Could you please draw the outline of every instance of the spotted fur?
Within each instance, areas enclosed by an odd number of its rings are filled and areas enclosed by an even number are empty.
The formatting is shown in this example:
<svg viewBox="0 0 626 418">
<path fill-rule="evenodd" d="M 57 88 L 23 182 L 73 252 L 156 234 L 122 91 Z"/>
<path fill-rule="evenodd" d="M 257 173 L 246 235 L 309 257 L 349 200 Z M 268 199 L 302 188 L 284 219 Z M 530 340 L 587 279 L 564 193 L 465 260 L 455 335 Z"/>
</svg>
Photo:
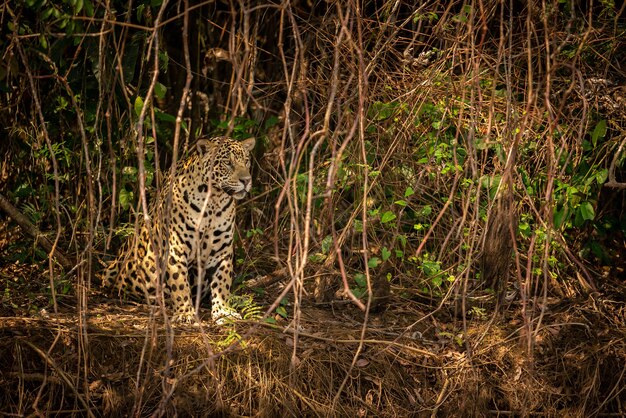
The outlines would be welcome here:
<svg viewBox="0 0 626 418">
<path fill-rule="evenodd" d="M 130 239 L 119 257 L 108 266 L 103 275 L 103 283 L 127 295 L 155 300 L 159 279 L 156 253 L 161 255 L 163 293 L 173 310 L 174 320 L 182 322 L 192 322 L 195 317 L 196 297 L 204 298 L 211 289 L 211 313 L 214 320 L 239 316 L 227 304 L 231 289 L 233 272 L 233 225 L 235 217 L 235 201 L 244 198 L 251 189 L 250 152 L 255 144 L 254 138 L 239 142 L 226 137 L 199 141 L 198 152 L 183 161 L 172 182 L 172 206 L 167 205 L 167 191 L 157 201 L 151 212 L 153 217 L 152 238 L 148 226 L 142 222 L 137 239 Z M 170 215 L 160 220 L 158 214 L 166 211 L 168 206 Z"/>
</svg>

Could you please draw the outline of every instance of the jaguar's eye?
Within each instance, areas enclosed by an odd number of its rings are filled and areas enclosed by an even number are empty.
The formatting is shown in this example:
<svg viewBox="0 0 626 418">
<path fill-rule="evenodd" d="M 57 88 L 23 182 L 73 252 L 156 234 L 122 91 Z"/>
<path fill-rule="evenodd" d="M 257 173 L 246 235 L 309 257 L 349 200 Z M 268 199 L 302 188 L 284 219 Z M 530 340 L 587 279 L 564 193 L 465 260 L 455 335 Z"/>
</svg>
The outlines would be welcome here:
<svg viewBox="0 0 626 418">
<path fill-rule="evenodd" d="M 234 159 L 232 153 L 231 153 L 226 163 L 227 168 L 232 169 L 233 169 L 235 165 L 234 164 Z"/>
</svg>

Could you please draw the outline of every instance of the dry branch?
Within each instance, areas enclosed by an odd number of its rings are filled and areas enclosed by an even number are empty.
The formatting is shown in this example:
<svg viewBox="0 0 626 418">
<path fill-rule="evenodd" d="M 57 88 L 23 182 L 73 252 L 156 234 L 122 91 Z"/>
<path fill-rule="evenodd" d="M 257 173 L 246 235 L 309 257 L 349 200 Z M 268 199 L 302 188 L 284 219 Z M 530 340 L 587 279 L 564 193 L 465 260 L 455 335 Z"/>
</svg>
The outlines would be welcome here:
<svg viewBox="0 0 626 418">
<path fill-rule="evenodd" d="M 70 270 L 74 267 L 75 263 L 71 262 L 58 248 L 54 248 L 53 243 L 34 225 L 0 193 L 0 208 L 4 210 L 28 235 L 35 239 L 35 244 L 40 246 L 50 253 L 55 258 L 64 269 Z"/>
</svg>

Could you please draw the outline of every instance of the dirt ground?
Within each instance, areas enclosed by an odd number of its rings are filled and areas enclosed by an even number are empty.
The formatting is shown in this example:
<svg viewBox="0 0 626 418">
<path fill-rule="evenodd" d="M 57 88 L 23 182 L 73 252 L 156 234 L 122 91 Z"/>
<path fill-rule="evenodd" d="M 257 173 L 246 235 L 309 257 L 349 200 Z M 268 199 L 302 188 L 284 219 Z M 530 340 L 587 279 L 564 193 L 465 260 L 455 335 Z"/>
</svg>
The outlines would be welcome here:
<svg viewBox="0 0 626 418">
<path fill-rule="evenodd" d="M 395 295 L 385 312 L 370 315 L 364 329 L 362 312 L 345 302 L 326 307 L 305 303 L 297 326 L 278 317 L 275 325 L 253 319 L 219 327 L 206 320 L 201 327 L 164 325 L 163 317 L 156 308 L 111 300 L 91 291 L 84 314 L 79 316 L 75 296 L 59 296 L 59 313 L 34 308 L 46 304 L 48 297 L 23 283 L 45 283 L 47 279 L 36 266 L 5 264 L 0 272 L 0 284 L 4 291 L 0 309 L 0 416 L 252 416 L 265 417 L 292 416 L 401 417 L 408 416 L 624 416 L 626 412 L 626 353 L 624 300 L 596 294 L 585 300 L 547 300 L 532 339 L 528 339 L 519 303 L 511 304 L 500 317 L 489 314 L 468 316 L 465 326 L 453 309 L 431 307 Z M 282 287 L 278 282 L 264 297 L 268 299 Z"/>
</svg>

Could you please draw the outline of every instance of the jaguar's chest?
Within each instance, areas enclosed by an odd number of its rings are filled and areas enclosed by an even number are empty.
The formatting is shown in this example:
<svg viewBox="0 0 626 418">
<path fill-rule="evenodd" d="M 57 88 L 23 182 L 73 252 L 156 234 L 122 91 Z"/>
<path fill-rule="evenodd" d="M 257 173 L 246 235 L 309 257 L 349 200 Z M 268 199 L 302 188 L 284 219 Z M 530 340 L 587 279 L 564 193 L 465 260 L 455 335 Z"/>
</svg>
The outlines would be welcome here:
<svg viewBox="0 0 626 418">
<path fill-rule="evenodd" d="M 232 232 L 235 215 L 235 207 L 233 198 L 216 189 L 210 190 L 204 185 L 179 185 L 173 193 L 173 197 L 170 227 L 170 236 L 174 235 L 177 242 L 180 246 L 179 250 L 195 258 L 199 257 L 204 262 L 209 262 L 211 258 L 216 256 L 228 249 L 232 242 L 233 232 Z"/>
</svg>

